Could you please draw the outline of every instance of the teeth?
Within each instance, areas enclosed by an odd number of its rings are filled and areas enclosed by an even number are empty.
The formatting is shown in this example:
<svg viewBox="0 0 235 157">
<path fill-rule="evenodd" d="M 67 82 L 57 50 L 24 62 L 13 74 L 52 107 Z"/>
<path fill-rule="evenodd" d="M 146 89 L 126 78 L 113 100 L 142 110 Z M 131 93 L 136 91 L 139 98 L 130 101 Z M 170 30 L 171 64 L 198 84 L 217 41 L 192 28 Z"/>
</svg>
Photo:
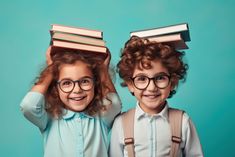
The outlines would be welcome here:
<svg viewBox="0 0 235 157">
<path fill-rule="evenodd" d="M 77 97 L 75 98 L 68 98 L 76 101 L 79 101 L 83 99 L 85 97 Z"/>
<path fill-rule="evenodd" d="M 159 96 L 160 95 L 144 95 L 148 98 L 153 99 Z"/>
<path fill-rule="evenodd" d="M 157 96 L 146 96 L 149 98 L 155 98 Z"/>
</svg>

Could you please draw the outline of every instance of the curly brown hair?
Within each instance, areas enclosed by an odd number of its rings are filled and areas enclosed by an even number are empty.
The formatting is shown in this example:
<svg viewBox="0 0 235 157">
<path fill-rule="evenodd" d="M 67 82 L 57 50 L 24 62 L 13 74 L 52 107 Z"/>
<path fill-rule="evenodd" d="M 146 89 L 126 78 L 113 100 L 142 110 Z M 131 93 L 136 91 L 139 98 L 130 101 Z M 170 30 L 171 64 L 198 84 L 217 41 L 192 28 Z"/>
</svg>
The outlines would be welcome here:
<svg viewBox="0 0 235 157">
<path fill-rule="evenodd" d="M 189 66 L 185 63 L 183 61 L 184 52 L 181 52 L 177 51 L 172 47 L 166 44 L 159 43 L 152 41 L 150 41 L 147 39 L 140 38 L 136 36 L 132 36 L 125 44 L 125 46 L 121 54 L 121 59 L 117 65 L 117 73 L 118 71 L 120 77 L 125 81 L 120 84 L 124 87 L 127 86 L 126 82 L 130 81 L 130 78 L 133 77 L 134 70 L 136 67 L 140 69 L 144 68 L 145 69 L 151 69 L 151 61 L 156 60 L 156 59 L 160 61 L 167 70 L 168 68 L 171 78 L 176 88 L 180 79 L 183 83 L 185 80 L 188 67 Z M 176 92 L 174 88 L 170 93 L 168 98 L 172 97 Z"/>
<path fill-rule="evenodd" d="M 80 53 L 75 51 L 63 50 L 62 51 L 62 48 L 60 53 L 58 49 L 56 53 L 51 53 L 52 55 L 52 59 L 53 63 L 45 68 L 40 74 L 39 78 L 38 76 L 38 81 L 34 84 L 40 84 L 50 72 L 52 74 L 53 78 L 45 95 L 46 103 L 47 101 L 45 108 L 48 113 L 53 117 L 61 117 L 63 113 L 63 109 L 65 106 L 61 100 L 60 99 L 58 91 L 57 82 L 59 77 L 59 73 L 61 65 L 66 64 L 74 64 L 78 61 L 82 61 L 82 62 L 86 63 L 91 70 L 94 76 L 95 81 L 95 92 L 94 90 L 95 95 L 92 101 L 85 110 L 86 113 L 91 116 L 96 114 L 100 111 L 106 110 L 105 109 L 105 107 L 100 103 L 100 99 L 101 101 L 103 97 L 102 89 L 106 89 L 107 87 L 101 82 L 100 75 L 100 70 L 101 70 L 100 66 L 102 62 L 101 58 L 96 58 L 89 55 L 90 54 Z"/>
</svg>

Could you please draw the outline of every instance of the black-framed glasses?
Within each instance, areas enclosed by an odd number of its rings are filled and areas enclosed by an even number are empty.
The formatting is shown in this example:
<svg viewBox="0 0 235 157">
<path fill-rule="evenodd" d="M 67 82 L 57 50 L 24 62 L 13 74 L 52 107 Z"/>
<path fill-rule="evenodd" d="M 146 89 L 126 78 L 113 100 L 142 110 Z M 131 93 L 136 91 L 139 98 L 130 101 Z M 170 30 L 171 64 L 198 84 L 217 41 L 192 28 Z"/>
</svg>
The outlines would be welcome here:
<svg viewBox="0 0 235 157">
<path fill-rule="evenodd" d="M 74 88 L 76 83 L 78 83 L 79 86 L 82 90 L 87 91 L 91 90 L 92 89 L 94 85 L 94 81 L 93 78 L 89 77 L 84 77 L 78 80 L 74 81 L 70 79 L 62 79 L 62 80 L 57 82 L 58 85 L 61 90 L 62 91 L 66 93 L 68 93 L 72 91 L 73 91 Z"/>
<path fill-rule="evenodd" d="M 151 80 L 153 80 L 154 83 L 156 87 L 160 88 L 158 89 L 163 89 L 167 87 L 169 85 L 170 81 L 170 75 L 163 73 L 164 74 L 160 74 L 155 76 L 151 78 L 147 77 L 149 76 L 142 75 L 136 76 L 132 78 L 131 79 L 135 87 L 140 90 L 143 90 L 147 88 Z"/>
</svg>

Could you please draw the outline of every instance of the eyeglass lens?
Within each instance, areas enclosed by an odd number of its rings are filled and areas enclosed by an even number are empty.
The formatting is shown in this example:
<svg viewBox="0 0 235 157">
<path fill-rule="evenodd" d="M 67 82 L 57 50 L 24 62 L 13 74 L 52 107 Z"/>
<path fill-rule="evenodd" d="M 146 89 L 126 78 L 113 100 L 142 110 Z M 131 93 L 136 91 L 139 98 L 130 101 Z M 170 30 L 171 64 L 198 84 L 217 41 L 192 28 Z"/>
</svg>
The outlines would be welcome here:
<svg viewBox="0 0 235 157">
<path fill-rule="evenodd" d="M 93 86 L 94 82 L 93 84 L 93 79 L 89 77 L 85 77 L 83 78 L 75 81 L 68 79 L 64 79 L 58 82 L 59 84 L 60 89 L 64 92 L 70 92 L 74 89 L 75 85 L 76 81 L 81 89 L 87 91 L 85 90 L 90 90 Z"/>
<path fill-rule="evenodd" d="M 164 74 L 165 75 L 159 75 L 152 78 L 150 78 L 144 75 L 134 77 L 133 80 L 133 82 L 136 88 L 140 89 L 144 89 L 147 88 L 150 82 L 150 80 L 153 80 L 155 85 L 156 87 L 157 85 L 157 87 L 162 89 L 167 87 L 170 81 L 170 79 L 168 75 Z"/>
</svg>

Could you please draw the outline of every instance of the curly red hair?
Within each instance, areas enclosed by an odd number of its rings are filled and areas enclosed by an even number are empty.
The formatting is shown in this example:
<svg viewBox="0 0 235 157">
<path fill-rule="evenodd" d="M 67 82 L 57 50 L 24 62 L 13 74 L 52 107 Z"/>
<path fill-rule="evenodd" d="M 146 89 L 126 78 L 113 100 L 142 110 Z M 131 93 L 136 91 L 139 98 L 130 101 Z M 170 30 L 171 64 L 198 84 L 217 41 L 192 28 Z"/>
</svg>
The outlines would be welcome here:
<svg viewBox="0 0 235 157">
<path fill-rule="evenodd" d="M 102 89 L 106 89 L 107 88 L 104 83 L 101 82 L 100 76 L 100 72 L 101 59 L 93 57 L 88 54 L 76 52 L 76 51 L 63 50 L 62 49 L 60 53 L 58 49 L 56 53 L 52 53 L 52 59 L 53 63 L 45 68 L 40 74 L 40 75 L 36 84 L 40 84 L 45 78 L 49 73 L 52 73 L 53 79 L 49 86 L 49 87 L 45 95 L 46 101 L 47 102 L 46 107 L 45 106 L 47 112 L 54 117 L 60 117 L 63 113 L 64 104 L 63 103 L 60 99 L 58 91 L 57 82 L 61 65 L 66 64 L 75 64 L 76 61 L 81 61 L 88 65 L 88 66 L 91 70 L 94 76 L 95 81 L 95 95 L 93 100 L 89 106 L 85 109 L 85 112 L 90 115 L 94 115 L 100 111 L 105 109 L 105 107 L 100 103 L 100 99 L 101 101 L 103 97 Z"/>
</svg>

